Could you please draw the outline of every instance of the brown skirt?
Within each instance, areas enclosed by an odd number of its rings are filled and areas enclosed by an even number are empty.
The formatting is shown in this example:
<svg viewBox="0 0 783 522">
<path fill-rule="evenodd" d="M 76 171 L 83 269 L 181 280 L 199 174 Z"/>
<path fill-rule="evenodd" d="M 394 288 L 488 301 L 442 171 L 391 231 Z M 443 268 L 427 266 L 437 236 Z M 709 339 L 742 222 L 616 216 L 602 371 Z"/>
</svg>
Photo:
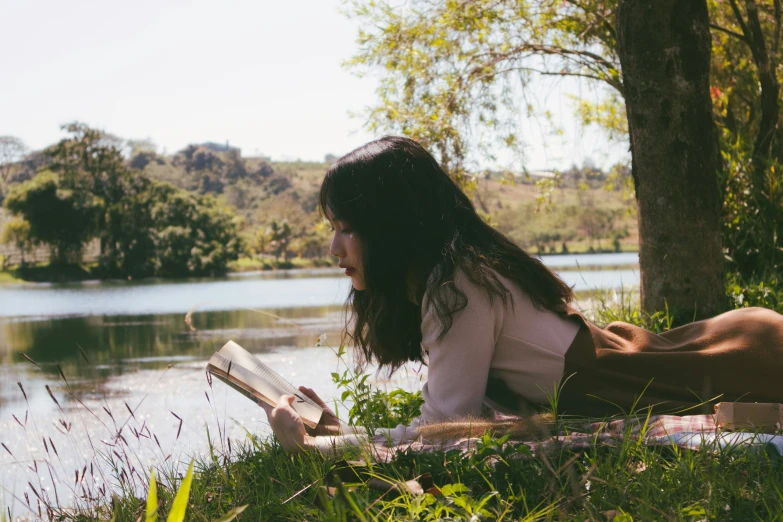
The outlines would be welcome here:
<svg viewBox="0 0 783 522">
<path fill-rule="evenodd" d="M 656 413 L 697 414 L 719 401 L 783 402 L 783 315 L 764 308 L 746 308 L 728 312 L 716 317 L 683 326 L 661 334 L 655 334 L 627 323 L 617 322 L 601 328 L 588 321 L 574 310 L 568 315 L 581 323 L 581 328 L 565 356 L 565 368 L 558 405 L 560 413 L 596 416 L 611 415 L 653 406 Z"/>
</svg>

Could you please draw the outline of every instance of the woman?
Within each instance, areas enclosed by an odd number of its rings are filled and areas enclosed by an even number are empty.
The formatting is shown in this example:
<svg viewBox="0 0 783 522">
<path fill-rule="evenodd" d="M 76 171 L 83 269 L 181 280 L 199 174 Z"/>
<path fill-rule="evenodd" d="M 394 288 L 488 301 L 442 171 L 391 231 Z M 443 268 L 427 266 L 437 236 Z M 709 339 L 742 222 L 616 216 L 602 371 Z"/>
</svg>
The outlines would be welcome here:
<svg viewBox="0 0 783 522">
<path fill-rule="evenodd" d="M 337 161 L 326 174 L 320 193 L 320 208 L 335 230 L 330 250 L 354 285 L 348 297 L 355 319 L 350 337 L 362 362 L 374 362 L 393 371 L 408 360 L 428 363 L 428 380 L 423 389 L 424 402 L 418 424 L 483 416 L 488 408 L 518 413 L 546 404 L 557 395 L 558 412 L 583 415 L 607 415 L 654 405 L 669 410 L 691 407 L 710 399 L 783 402 L 783 316 L 761 308 L 742 309 L 656 335 L 626 323 L 614 323 L 601 330 L 569 306 L 574 292 L 540 262 L 483 221 L 465 195 L 424 148 L 407 138 L 387 137 L 362 146 Z M 290 408 L 290 395 L 275 409 L 266 408 L 273 430 L 285 448 L 291 451 L 348 442 L 339 438 L 307 436 L 298 415 Z M 415 434 L 416 422 L 410 428 L 398 427 L 390 435 L 398 441 Z M 322 404 L 311 389 L 301 390 Z"/>
</svg>

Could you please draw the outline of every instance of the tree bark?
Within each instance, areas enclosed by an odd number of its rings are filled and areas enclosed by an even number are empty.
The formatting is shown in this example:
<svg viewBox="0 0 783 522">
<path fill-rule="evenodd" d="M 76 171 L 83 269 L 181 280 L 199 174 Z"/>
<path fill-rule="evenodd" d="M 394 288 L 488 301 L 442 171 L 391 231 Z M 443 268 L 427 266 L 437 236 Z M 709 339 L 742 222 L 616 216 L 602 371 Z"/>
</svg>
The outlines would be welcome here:
<svg viewBox="0 0 783 522">
<path fill-rule="evenodd" d="M 712 316 L 724 310 L 726 305 L 720 221 L 721 207 L 717 179 L 720 158 L 709 93 L 709 70 L 711 45 L 706 0 L 619 0 L 616 18 L 618 44 L 631 142 L 633 179 L 635 183 L 639 222 L 642 309 L 650 313 L 668 308 L 677 317 L 690 319 Z"/>
</svg>

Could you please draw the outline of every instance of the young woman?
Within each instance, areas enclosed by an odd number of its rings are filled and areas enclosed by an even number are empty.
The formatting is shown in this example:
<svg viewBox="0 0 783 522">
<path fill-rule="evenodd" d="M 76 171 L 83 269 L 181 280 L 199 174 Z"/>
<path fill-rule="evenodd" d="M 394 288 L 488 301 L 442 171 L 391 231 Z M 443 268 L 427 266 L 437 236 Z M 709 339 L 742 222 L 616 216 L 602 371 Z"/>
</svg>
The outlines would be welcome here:
<svg viewBox="0 0 783 522">
<path fill-rule="evenodd" d="M 481 417 L 490 409 L 516 413 L 544 405 L 557 393 L 559 413 L 602 416 L 656 404 L 658 411 L 687 408 L 720 396 L 720 400 L 783 402 L 783 315 L 758 307 L 738 310 L 656 335 L 626 323 L 613 323 L 602 330 L 570 307 L 573 291 L 540 262 L 483 221 L 465 195 L 424 148 L 408 138 L 388 137 L 367 144 L 342 157 L 328 170 L 320 191 L 320 208 L 335 230 L 330 250 L 354 285 L 348 298 L 354 317 L 350 340 L 356 346 L 361 362 L 374 362 L 393 371 L 407 361 L 425 362 L 429 370 L 421 416 L 411 427 L 398 427 L 389 434 L 399 440 L 415 435 L 417 424 Z M 292 451 L 347 442 L 332 437 L 308 436 L 298 416 L 289 405 L 293 398 L 289 396 L 276 409 L 266 408 L 274 432 L 285 448 Z M 331 415 L 322 432 L 337 425 Z M 311 389 L 301 390 L 323 404 Z"/>
</svg>

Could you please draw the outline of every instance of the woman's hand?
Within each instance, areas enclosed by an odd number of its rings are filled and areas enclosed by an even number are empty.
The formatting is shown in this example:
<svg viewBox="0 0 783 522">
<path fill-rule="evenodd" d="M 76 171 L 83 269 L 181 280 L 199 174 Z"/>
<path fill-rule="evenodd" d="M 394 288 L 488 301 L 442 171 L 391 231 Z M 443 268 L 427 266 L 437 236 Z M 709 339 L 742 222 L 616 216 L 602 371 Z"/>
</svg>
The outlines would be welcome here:
<svg viewBox="0 0 783 522">
<path fill-rule="evenodd" d="M 275 435 L 283 448 L 290 453 L 296 453 L 306 450 L 308 446 L 312 446 L 311 441 L 311 437 L 307 436 L 304 425 L 300 416 L 291 406 L 295 398 L 293 395 L 284 395 L 279 398 L 278 405 L 273 408 L 259 399 L 258 404 L 265 410 L 270 424 Z"/>
<path fill-rule="evenodd" d="M 341 435 L 341 426 L 336 416 L 333 412 L 315 392 L 314 390 L 300 385 L 299 390 L 309 398 L 324 409 L 324 412 L 317 426 L 313 429 L 308 429 L 308 432 L 314 435 Z"/>
</svg>

